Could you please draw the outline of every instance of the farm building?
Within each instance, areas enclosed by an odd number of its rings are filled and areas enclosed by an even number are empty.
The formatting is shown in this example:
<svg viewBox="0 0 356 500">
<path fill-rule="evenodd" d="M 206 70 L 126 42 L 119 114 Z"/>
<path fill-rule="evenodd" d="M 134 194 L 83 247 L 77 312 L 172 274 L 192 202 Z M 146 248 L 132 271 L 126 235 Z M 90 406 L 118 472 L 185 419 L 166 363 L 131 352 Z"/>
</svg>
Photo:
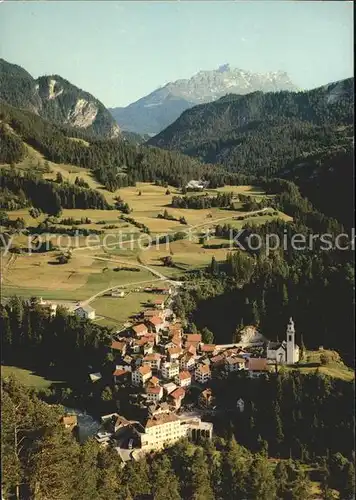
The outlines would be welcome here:
<svg viewBox="0 0 356 500">
<path fill-rule="evenodd" d="M 91 306 L 87 305 L 85 306 L 80 306 L 75 309 L 74 312 L 78 317 L 82 318 L 91 319 L 95 319 L 96 316 L 95 311 Z"/>
</svg>

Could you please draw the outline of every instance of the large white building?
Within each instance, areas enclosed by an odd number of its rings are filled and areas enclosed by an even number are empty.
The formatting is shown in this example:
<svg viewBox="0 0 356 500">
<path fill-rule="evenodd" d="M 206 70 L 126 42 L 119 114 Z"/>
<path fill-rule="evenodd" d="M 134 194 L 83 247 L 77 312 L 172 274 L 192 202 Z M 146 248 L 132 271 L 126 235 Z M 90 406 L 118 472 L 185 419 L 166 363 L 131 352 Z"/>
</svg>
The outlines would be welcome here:
<svg viewBox="0 0 356 500">
<path fill-rule="evenodd" d="M 286 341 L 280 342 L 267 342 L 267 359 L 282 364 L 294 364 L 298 362 L 300 355 L 299 350 L 299 346 L 295 344 L 295 330 L 294 323 L 291 317 L 287 326 L 286 335 Z"/>
<path fill-rule="evenodd" d="M 147 420 L 144 426 L 144 432 L 139 433 L 141 448 L 146 451 L 153 450 L 158 450 L 179 440 L 186 437 L 196 440 L 199 436 L 212 439 L 213 424 L 209 422 L 203 422 L 198 418 L 180 418 L 173 413 L 162 413 L 151 417 Z"/>
</svg>

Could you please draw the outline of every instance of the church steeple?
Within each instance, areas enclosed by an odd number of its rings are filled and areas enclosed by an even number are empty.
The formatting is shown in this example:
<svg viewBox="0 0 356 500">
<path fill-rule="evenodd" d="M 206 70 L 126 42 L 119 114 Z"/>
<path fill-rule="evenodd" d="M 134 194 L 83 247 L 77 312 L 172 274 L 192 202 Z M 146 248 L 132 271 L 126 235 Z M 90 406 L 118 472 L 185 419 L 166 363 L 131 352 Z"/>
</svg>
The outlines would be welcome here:
<svg viewBox="0 0 356 500">
<path fill-rule="evenodd" d="M 294 322 L 292 318 L 293 317 L 290 317 L 289 322 L 287 326 L 286 337 L 287 335 L 286 356 L 286 360 L 287 364 L 293 364 L 298 361 L 299 356 L 297 352 L 298 348 L 295 344 L 295 331 Z"/>
<path fill-rule="evenodd" d="M 290 317 L 289 322 L 287 326 L 287 342 L 289 339 L 289 335 L 295 336 L 295 331 L 294 322 L 292 318 L 293 317 Z M 292 340 L 291 338 L 290 340 Z"/>
</svg>

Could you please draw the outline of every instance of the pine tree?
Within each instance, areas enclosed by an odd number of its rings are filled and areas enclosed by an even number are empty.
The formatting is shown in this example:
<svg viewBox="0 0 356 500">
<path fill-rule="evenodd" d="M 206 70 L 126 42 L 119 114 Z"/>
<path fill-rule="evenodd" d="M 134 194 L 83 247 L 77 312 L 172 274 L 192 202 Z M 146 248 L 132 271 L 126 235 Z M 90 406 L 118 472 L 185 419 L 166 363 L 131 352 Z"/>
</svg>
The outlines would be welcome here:
<svg viewBox="0 0 356 500">
<path fill-rule="evenodd" d="M 259 324 L 260 318 L 259 312 L 258 305 L 256 301 L 253 301 L 252 306 L 252 322 L 257 325 Z"/>
<path fill-rule="evenodd" d="M 81 446 L 79 458 L 79 467 L 80 473 L 77 477 L 77 482 L 75 488 L 77 498 L 82 498 L 88 500 L 98 500 L 100 497 L 97 487 L 97 483 L 99 476 L 99 470 L 97 467 L 97 463 L 99 448 L 98 444 L 93 439 L 89 439 Z"/>
<path fill-rule="evenodd" d="M 101 397 L 102 400 L 105 401 L 111 401 L 113 396 L 112 395 L 112 391 L 110 387 L 108 386 L 106 386 L 102 392 Z"/>
<path fill-rule="evenodd" d="M 0 326 L 1 338 L 2 346 L 8 349 L 11 345 L 13 340 L 12 337 L 12 330 L 11 328 L 9 316 L 7 310 L 1 306 L 0 307 Z"/>
<path fill-rule="evenodd" d="M 340 498 L 347 500 L 351 500 L 351 499 L 355 498 L 355 466 L 353 462 L 348 462 L 345 466 L 342 474 L 344 479 L 342 488 L 340 490 Z"/>
<path fill-rule="evenodd" d="M 212 488 L 210 482 L 210 477 L 207 463 L 206 458 L 202 449 L 198 447 L 191 459 L 191 472 L 189 482 L 189 500 L 214 500 L 214 496 Z"/>
<path fill-rule="evenodd" d="M 213 256 L 211 261 L 210 270 L 210 271 L 213 276 L 217 276 L 219 273 L 219 266 L 214 256 Z"/>
<path fill-rule="evenodd" d="M 61 429 L 55 430 L 51 429 L 36 443 L 36 447 L 30 459 L 30 484 L 32 493 L 31 498 L 35 498 L 39 500 L 46 500 L 50 498 L 66 499 L 74 491 L 77 477 L 77 472 L 79 464 L 79 448 L 73 439 L 70 433 Z"/>
<path fill-rule="evenodd" d="M 61 172 L 58 171 L 56 175 L 56 182 L 60 184 L 63 183 L 63 174 L 62 176 Z"/>
<path fill-rule="evenodd" d="M 307 476 L 304 472 L 300 471 L 298 474 L 297 478 L 294 483 L 293 487 L 291 491 L 291 500 L 309 500 L 312 498 L 311 487 L 311 482 Z"/>
<path fill-rule="evenodd" d="M 241 446 L 237 444 L 233 436 L 228 442 L 227 449 L 222 458 L 222 482 L 221 486 L 222 490 L 222 496 L 224 499 L 235 500 L 241 500 L 247 497 L 247 483 L 249 472 L 250 462 L 251 462 L 246 451 Z"/>
<path fill-rule="evenodd" d="M 276 496 L 276 484 L 274 476 L 270 466 L 268 462 L 265 458 L 259 457 L 253 461 L 250 473 L 250 482 L 249 489 L 251 497 L 261 500 L 275 500 Z"/>
<path fill-rule="evenodd" d="M 129 462 L 124 470 L 124 482 L 130 489 L 131 494 L 134 498 L 139 497 L 143 497 L 147 495 L 151 495 L 152 491 L 152 484 L 150 480 L 149 473 L 149 467 L 145 456 L 136 462 Z"/>
<path fill-rule="evenodd" d="M 276 449 L 277 451 L 278 449 L 277 454 L 280 449 L 280 447 L 284 440 L 283 425 L 280 412 L 280 407 L 277 401 L 272 405 L 273 416 L 274 422 L 274 428 L 273 435 L 276 445 Z"/>
<path fill-rule="evenodd" d="M 121 485 L 121 464 L 118 458 L 116 450 L 107 448 L 99 450 L 97 466 L 98 470 L 97 481 L 97 489 L 100 496 L 100 500 L 105 500 L 109 498 L 117 498 L 119 493 L 121 493 L 123 489 Z M 126 500 L 126 498 L 122 499 Z"/>
<path fill-rule="evenodd" d="M 202 330 L 202 341 L 207 344 L 212 344 L 214 340 L 214 334 L 206 327 L 205 326 Z"/>
<path fill-rule="evenodd" d="M 288 490 L 288 481 L 289 481 L 287 468 L 284 462 L 283 461 L 279 461 L 274 471 L 275 479 L 276 479 L 277 491 L 277 498 L 282 499 L 284 499 L 286 494 Z"/>
<path fill-rule="evenodd" d="M 203 444 L 204 451 L 206 456 L 211 480 L 211 483 L 214 495 L 217 499 L 222 497 L 222 461 L 221 454 L 216 448 L 214 444 L 211 440 L 206 440 Z"/>
<path fill-rule="evenodd" d="M 300 359 L 303 360 L 306 354 L 306 349 L 303 338 L 303 336 L 301 333 L 300 348 Z"/>
<path fill-rule="evenodd" d="M 179 489 L 179 484 L 177 478 L 173 473 L 169 459 L 165 456 L 161 456 L 159 460 L 152 462 L 151 473 L 152 479 L 151 479 L 153 498 L 153 500 L 180 500 Z"/>
<path fill-rule="evenodd" d="M 289 301 L 288 289 L 286 284 L 283 284 L 282 291 L 282 306 L 285 307 L 288 305 Z"/>
</svg>

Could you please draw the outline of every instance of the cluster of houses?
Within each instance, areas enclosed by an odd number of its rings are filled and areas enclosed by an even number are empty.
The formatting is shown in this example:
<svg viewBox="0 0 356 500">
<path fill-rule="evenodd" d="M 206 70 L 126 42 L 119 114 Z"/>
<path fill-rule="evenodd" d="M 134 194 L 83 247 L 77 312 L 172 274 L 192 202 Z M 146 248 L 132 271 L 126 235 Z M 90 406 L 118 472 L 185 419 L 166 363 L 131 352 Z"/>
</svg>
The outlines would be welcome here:
<svg viewBox="0 0 356 500">
<path fill-rule="evenodd" d="M 223 345 L 205 344 L 200 333 L 185 333 L 181 322 L 168 305 L 167 296 L 155 300 L 152 305 L 141 312 L 136 323 L 113 339 L 111 349 L 115 363 L 115 369 L 112 374 L 114 383 L 122 386 L 131 385 L 139 389 L 140 400 L 148 408 L 148 417 L 145 423 L 127 423 L 125 427 L 135 434 L 132 439 L 141 450 L 158 449 L 165 444 L 179 439 L 184 436 L 191 437 L 193 431 L 211 438 L 212 433 L 212 424 L 196 418 L 191 420 L 181 417 L 179 412 L 192 384 L 200 391 L 199 404 L 203 408 L 211 407 L 213 397 L 208 383 L 217 371 L 235 372 L 243 370 L 250 377 L 256 377 L 269 372 L 275 363 L 296 363 L 299 358 L 299 350 L 294 341 L 294 324 L 291 318 L 287 328 L 287 340 L 281 343 L 262 342 L 264 354 L 257 357 L 251 354 L 250 346 L 242 346 L 238 344 Z M 237 402 L 238 408 L 243 412 L 243 400 Z M 170 296 L 170 290 L 161 293 Z M 101 439 L 107 439 L 105 432 Z M 115 414 L 113 418 L 123 418 Z"/>
<path fill-rule="evenodd" d="M 142 453 L 152 450 L 157 450 L 184 437 L 195 439 L 199 437 L 212 438 L 213 423 L 202 421 L 197 415 L 188 417 L 182 411 L 185 403 L 190 402 L 190 387 L 194 385 L 200 408 L 214 408 L 214 396 L 208 382 L 221 370 L 227 373 L 243 371 L 250 378 L 268 374 L 276 364 L 293 364 L 299 361 L 299 349 L 295 342 L 295 331 L 292 317 L 287 325 L 286 340 L 282 342 L 269 342 L 261 335 L 255 331 L 238 344 L 220 345 L 203 343 L 202 334 L 185 332 L 180 320 L 170 307 L 172 290 L 168 288 L 153 289 L 161 296 L 138 314 L 135 323 L 125 330 L 114 335 L 110 348 L 115 366 L 112 376 L 114 384 L 123 387 L 134 386 L 140 402 L 146 409 L 147 418 L 142 421 L 130 421 L 116 413 L 102 417 L 102 426 L 96 437 L 99 443 L 106 445 L 116 439 L 118 443 L 127 443 L 123 446 L 129 450 L 131 459 L 136 452 Z M 75 309 L 75 313 L 89 318 L 92 312 L 89 305 Z M 244 412 L 244 402 L 241 398 L 237 403 L 237 409 Z M 99 379 L 101 374 L 90 374 L 92 381 Z M 122 444 L 118 444 L 118 450 L 122 450 Z"/>
</svg>

